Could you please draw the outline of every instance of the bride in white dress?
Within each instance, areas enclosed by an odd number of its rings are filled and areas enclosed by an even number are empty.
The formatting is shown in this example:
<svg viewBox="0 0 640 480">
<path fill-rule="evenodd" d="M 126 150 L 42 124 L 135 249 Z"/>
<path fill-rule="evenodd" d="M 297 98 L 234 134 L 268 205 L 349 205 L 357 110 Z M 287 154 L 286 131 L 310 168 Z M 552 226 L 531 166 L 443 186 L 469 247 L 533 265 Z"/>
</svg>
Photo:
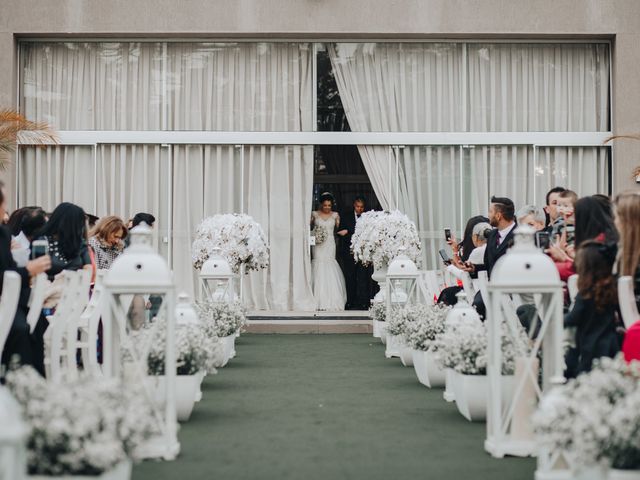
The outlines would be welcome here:
<svg viewBox="0 0 640 480">
<path fill-rule="evenodd" d="M 336 258 L 335 232 L 340 222 L 339 215 L 331 210 L 334 202 L 332 194 L 324 193 L 320 198 L 320 208 L 312 213 L 311 224 L 324 227 L 327 233 L 325 241 L 313 247 L 312 276 L 313 289 L 317 310 L 343 311 L 346 303 L 346 290 L 344 277 Z"/>
</svg>

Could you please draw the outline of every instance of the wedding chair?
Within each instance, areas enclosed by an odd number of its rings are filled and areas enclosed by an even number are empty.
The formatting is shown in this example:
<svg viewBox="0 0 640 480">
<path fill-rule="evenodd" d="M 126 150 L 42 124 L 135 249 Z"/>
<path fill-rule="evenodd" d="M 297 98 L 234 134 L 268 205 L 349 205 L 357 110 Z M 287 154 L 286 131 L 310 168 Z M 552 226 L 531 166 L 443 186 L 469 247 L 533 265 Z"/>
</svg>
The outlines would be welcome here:
<svg viewBox="0 0 640 480">
<path fill-rule="evenodd" d="M 475 291 L 473 283 L 469 273 L 464 271 L 459 275 L 463 285 L 463 289 L 467 297 L 469 303 L 472 304 L 475 296 L 476 291 Z"/>
<path fill-rule="evenodd" d="M 54 382 L 60 382 L 62 375 L 62 364 L 63 356 L 67 353 L 64 349 L 64 343 L 67 332 L 68 320 L 73 311 L 75 302 L 78 298 L 78 292 L 82 279 L 81 272 L 70 271 L 64 271 L 64 285 L 60 299 L 53 315 L 48 316 L 49 326 L 44 336 L 45 350 L 45 356 L 44 361 L 47 378 Z"/>
<path fill-rule="evenodd" d="M 80 340 L 76 342 L 76 347 L 80 349 L 83 363 L 84 369 L 94 375 L 100 375 L 102 372 L 100 364 L 98 362 L 98 353 L 97 349 L 98 339 L 98 331 L 105 298 L 104 292 L 103 281 L 106 270 L 99 270 L 96 275 L 95 283 L 91 297 L 79 320 L 78 327 L 80 334 Z"/>
<path fill-rule="evenodd" d="M 76 376 L 78 369 L 77 357 L 78 349 L 78 337 L 79 333 L 80 319 L 89 301 L 90 287 L 92 272 L 84 269 L 77 272 L 78 280 L 75 298 L 73 305 L 66 322 L 66 337 L 63 346 L 63 361 L 65 361 L 67 370 L 70 374 Z"/>
<path fill-rule="evenodd" d="M 578 276 L 579 275 L 576 274 L 569 276 L 567 280 L 567 287 L 570 299 L 571 305 L 572 307 L 578 292 Z"/>
<path fill-rule="evenodd" d="M 438 278 L 436 270 L 430 270 L 428 271 L 422 271 L 420 275 L 420 283 L 421 287 L 424 291 L 424 296 L 429 299 L 435 304 L 440 293 L 439 284 Z"/>
<path fill-rule="evenodd" d="M 11 329 L 15 316 L 17 310 L 22 281 L 21 277 L 17 272 L 11 271 L 5 271 L 3 281 L 3 287 L 2 294 L 0 298 L 0 354 L 3 352 L 7 338 Z"/>
<path fill-rule="evenodd" d="M 618 279 L 618 293 L 619 305 L 625 327 L 628 329 L 635 323 L 640 320 L 640 314 L 637 307 L 634 290 L 634 279 L 630 276 L 623 276 Z"/>
<path fill-rule="evenodd" d="M 490 304 L 489 302 L 488 285 L 488 274 L 486 270 L 478 271 L 478 280 L 477 282 L 479 290 L 481 294 L 481 297 L 485 306 L 486 310 Z"/>
<path fill-rule="evenodd" d="M 33 283 L 31 290 L 31 294 L 29 302 L 29 311 L 27 317 L 27 322 L 30 327 L 30 331 L 33 332 L 41 315 L 46 294 L 48 281 L 46 273 L 42 273 L 37 275 Z"/>
</svg>

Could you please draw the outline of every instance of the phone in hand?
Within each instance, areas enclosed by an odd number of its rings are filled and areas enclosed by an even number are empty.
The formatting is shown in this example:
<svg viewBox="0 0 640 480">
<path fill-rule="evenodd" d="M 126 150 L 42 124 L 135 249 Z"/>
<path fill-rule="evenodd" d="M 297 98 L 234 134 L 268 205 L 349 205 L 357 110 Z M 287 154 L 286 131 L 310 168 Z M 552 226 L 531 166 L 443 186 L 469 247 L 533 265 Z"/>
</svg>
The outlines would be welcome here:
<svg viewBox="0 0 640 480">
<path fill-rule="evenodd" d="M 537 247 L 543 250 L 546 250 L 550 245 L 550 236 L 549 232 L 545 231 L 539 231 L 535 233 L 535 242 Z"/>
<path fill-rule="evenodd" d="M 450 228 L 446 228 L 444 229 L 445 237 L 446 241 L 448 242 L 450 241 L 452 237 L 451 236 L 451 230 Z"/>
<path fill-rule="evenodd" d="M 48 255 L 49 251 L 49 242 L 45 239 L 40 240 L 33 240 L 31 247 L 31 258 L 34 259 L 38 258 L 42 256 Z"/>
<path fill-rule="evenodd" d="M 449 265 L 451 264 L 451 260 L 448 255 L 445 249 L 440 249 L 439 252 L 444 264 L 448 266 Z"/>
</svg>

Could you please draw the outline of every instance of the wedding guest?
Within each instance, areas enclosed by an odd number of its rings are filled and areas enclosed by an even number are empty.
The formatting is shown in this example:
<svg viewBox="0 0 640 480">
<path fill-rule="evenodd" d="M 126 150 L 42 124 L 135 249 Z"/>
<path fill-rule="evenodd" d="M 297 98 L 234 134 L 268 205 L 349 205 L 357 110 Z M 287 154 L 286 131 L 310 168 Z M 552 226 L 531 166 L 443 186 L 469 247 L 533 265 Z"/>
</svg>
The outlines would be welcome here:
<svg viewBox="0 0 640 480">
<path fill-rule="evenodd" d="M 544 210 L 534 205 L 526 205 L 518 210 L 516 216 L 518 225 L 529 225 L 536 231 L 544 230 L 546 219 Z"/>
<path fill-rule="evenodd" d="M 46 225 L 36 234 L 36 238 L 42 238 L 48 240 L 51 259 L 51 267 L 47 272 L 49 279 L 53 281 L 54 277 L 64 270 L 91 269 L 91 261 L 87 245 L 87 233 L 85 213 L 81 207 L 71 203 L 63 202 L 54 209 Z"/>
<path fill-rule="evenodd" d="M 551 234 L 554 239 L 566 232 L 566 239 L 567 243 L 572 244 L 574 239 L 575 221 L 574 211 L 578 198 L 577 194 L 571 190 L 566 190 L 558 194 L 557 206 L 556 207 L 558 215 L 555 222 L 552 225 L 552 229 Z"/>
<path fill-rule="evenodd" d="M 31 278 L 49 269 L 50 265 L 50 257 L 46 255 L 30 261 L 23 267 L 17 267 L 10 252 L 11 232 L 4 226 L 0 226 L 0 294 L 3 288 L 4 275 L 5 271 L 15 271 L 21 276 L 21 287 L 17 309 L 2 351 L 1 364 L 6 367 L 13 358 L 22 364 L 28 364 L 32 366 L 42 374 L 44 374 L 42 337 L 47 321 L 42 316 L 32 334 L 26 319 L 28 311 L 28 304 L 30 293 L 30 282 Z M 0 180 L 0 218 L 6 213 L 5 204 L 4 183 Z"/>
<path fill-rule="evenodd" d="M 558 217 L 557 206 L 557 201 L 560 193 L 564 192 L 567 189 L 558 186 L 553 188 L 547 192 L 546 197 L 546 204 L 544 208 L 546 219 L 545 226 L 545 230 L 551 233 L 551 227 Z"/>
<path fill-rule="evenodd" d="M 576 265 L 578 276 L 578 291 L 573 308 L 565 316 L 564 323 L 565 327 L 576 327 L 576 344 L 577 364 L 574 372 L 569 367 L 574 363 L 572 359 L 567 362 L 568 368 L 566 374 L 570 379 L 581 373 L 590 371 L 594 360 L 603 356 L 613 357 L 621 350 L 621 340 L 618 330 L 618 314 L 617 281 L 611 271 L 616 257 L 617 247 L 613 244 L 605 244 L 595 241 L 585 241 L 579 247 L 576 257 Z"/>
<path fill-rule="evenodd" d="M 620 234 L 620 253 L 616 267 L 617 273 L 622 276 L 630 276 L 634 278 L 634 290 L 638 307 L 640 310 L 640 195 L 640 191 L 625 191 L 616 197 L 615 204 L 615 224 Z"/>
<path fill-rule="evenodd" d="M 124 244 L 123 240 L 127 237 L 127 230 L 122 219 L 116 216 L 108 216 L 100 219 L 94 229 L 90 232 L 88 245 L 92 250 L 95 256 L 96 265 L 98 269 L 109 269 L 116 258 L 121 255 L 124 250 Z"/>
<path fill-rule="evenodd" d="M 18 266 L 24 267 L 30 259 L 30 245 L 34 234 L 44 226 L 46 222 L 46 214 L 41 207 L 31 207 L 25 207 L 18 210 L 11 216 L 9 224 L 14 236 L 14 242 L 12 242 L 12 254 Z M 20 212 L 16 216 L 16 212 Z"/>
<path fill-rule="evenodd" d="M 86 216 L 88 227 L 88 229 L 91 230 L 95 227 L 99 219 L 99 217 L 95 215 L 87 213 L 86 212 Z"/>
</svg>

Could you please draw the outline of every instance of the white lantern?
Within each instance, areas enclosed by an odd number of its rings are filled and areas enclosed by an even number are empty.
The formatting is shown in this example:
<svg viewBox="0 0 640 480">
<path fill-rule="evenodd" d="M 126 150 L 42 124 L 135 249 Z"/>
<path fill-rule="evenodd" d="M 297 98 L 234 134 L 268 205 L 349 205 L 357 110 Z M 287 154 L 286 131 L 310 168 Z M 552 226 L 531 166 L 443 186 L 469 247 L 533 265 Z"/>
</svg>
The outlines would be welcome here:
<svg viewBox="0 0 640 480">
<path fill-rule="evenodd" d="M 386 276 L 385 295 L 387 318 L 390 318 L 392 308 L 401 307 L 406 305 L 420 303 L 420 295 L 421 291 L 418 288 L 418 282 L 420 273 L 415 263 L 405 255 L 401 254 L 392 261 L 388 268 Z"/>
<path fill-rule="evenodd" d="M 103 315 L 104 341 L 103 372 L 108 376 L 119 376 L 142 385 L 150 408 L 153 412 L 161 434 L 147 443 L 139 453 L 142 457 L 172 459 L 178 455 L 180 448 L 177 438 L 177 426 L 175 400 L 176 359 L 175 354 L 175 290 L 171 273 L 165 260 L 152 249 L 152 230 L 144 223 L 131 230 L 131 244 L 120 257 L 115 260 L 104 278 L 105 310 Z M 149 338 L 153 338 L 153 332 L 160 321 L 166 321 L 165 366 L 165 390 L 159 402 L 147 377 L 149 345 L 136 345 L 129 334 L 140 325 L 133 325 L 131 320 L 132 310 L 140 305 L 143 310 L 151 297 L 160 297 L 161 305 L 154 321 L 145 320 L 151 330 Z M 122 367 L 121 353 L 127 357 L 126 369 Z"/>
<path fill-rule="evenodd" d="M 179 294 L 175 311 L 176 325 L 194 324 L 199 324 L 199 319 L 197 313 L 193 307 L 189 295 L 183 292 L 184 293 Z"/>
<path fill-rule="evenodd" d="M 215 302 L 228 302 L 235 301 L 237 297 L 235 291 L 235 281 L 238 275 L 234 274 L 230 265 L 219 253 L 220 249 L 215 249 L 213 254 L 204 263 L 201 268 L 199 275 L 202 291 L 206 299 Z"/>
<path fill-rule="evenodd" d="M 0 479 L 23 480 L 26 476 L 26 438 L 28 434 L 28 428 L 21 418 L 20 407 L 7 388 L 2 385 L 0 385 L 0 434 Z"/>
<path fill-rule="evenodd" d="M 495 264 L 488 287 L 489 301 L 487 308 L 488 336 L 488 357 L 487 372 L 489 384 L 489 395 L 487 411 L 487 436 L 484 448 L 494 457 L 502 457 L 506 455 L 529 456 L 537 453 L 531 429 L 531 416 L 543 391 L 563 379 L 564 360 L 561 344 L 563 329 L 563 293 L 558 271 L 553 261 L 534 245 L 534 229 L 527 226 L 519 226 L 515 232 L 515 246 Z M 506 324 L 507 334 L 517 338 L 523 330 L 515 310 L 521 295 L 529 296 L 535 306 L 537 317 L 532 320 L 529 327 L 530 351 L 522 357 L 516 359 L 516 369 L 512 393 L 503 390 L 507 384 L 501 380 L 503 363 L 502 336 Z M 538 381 L 538 354 L 542 353 L 542 389 Z"/>
</svg>

